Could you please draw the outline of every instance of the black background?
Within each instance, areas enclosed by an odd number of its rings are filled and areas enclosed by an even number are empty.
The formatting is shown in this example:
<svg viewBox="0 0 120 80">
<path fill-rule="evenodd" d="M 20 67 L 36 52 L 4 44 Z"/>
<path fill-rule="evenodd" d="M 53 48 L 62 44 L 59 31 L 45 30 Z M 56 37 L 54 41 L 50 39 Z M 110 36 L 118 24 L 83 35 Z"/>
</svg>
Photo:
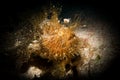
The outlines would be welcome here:
<svg viewBox="0 0 120 80">
<path fill-rule="evenodd" d="M 110 80 L 108 79 L 115 80 L 119 80 L 120 78 L 120 73 L 119 75 L 120 69 L 120 62 L 119 55 L 120 57 L 119 46 L 119 34 L 120 16 L 119 12 L 120 10 L 120 2 L 116 0 L 107 0 L 109 1 L 101 0 L 68 0 L 58 0 L 60 1 L 55 0 L 51 0 L 53 4 L 59 3 L 59 4 L 63 5 L 64 9 L 64 10 L 70 8 L 75 7 L 73 6 L 82 7 L 88 7 L 92 9 L 100 15 L 112 25 L 110 28 L 111 28 L 111 33 L 115 38 L 115 45 L 112 45 L 116 48 L 114 53 L 116 56 L 114 60 L 111 63 L 110 67 L 105 70 L 104 73 L 98 75 L 97 74 L 95 78 L 90 78 L 93 80 Z M 18 20 L 19 14 L 20 14 L 28 10 L 34 9 L 36 8 L 40 8 L 44 5 L 46 5 L 50 3 L 50 1 L 46 0 L 25 0 L 27 1 L 17 0 L 13 1 L 9 0 L 10 1 L 5 0 L 1 0 L 0 3 L 0 36 L 4 37 L 3 36 L 5 32 L 11 32 L 15 29 L 13 28 L 15 27 L 9 26 L 13 23 L 17 25 L 19 22 L 19 18 Z M 3 54 L 1 52 L 0 57 L 0 66 L 3 66 L 1 67 L 0 67 L 1 72 L 0 73 L 3 75 L 0 75 L 1 77 L 6 76 L 3 78 L 5 78 L 4 80 L 8 78 L 9 79 L 16 80 L 14 75 L 11 79 L 11 75 L 9 73 L 9 69 L 11 69 L 10 67 L 14 68 L 14 66 L 7 60 L 11 60 Z M 4 72 L 5 67 L 8 71 L 8 73 Z M 0 42 L 3 46 L 2 42 Z"/>
</svg>

